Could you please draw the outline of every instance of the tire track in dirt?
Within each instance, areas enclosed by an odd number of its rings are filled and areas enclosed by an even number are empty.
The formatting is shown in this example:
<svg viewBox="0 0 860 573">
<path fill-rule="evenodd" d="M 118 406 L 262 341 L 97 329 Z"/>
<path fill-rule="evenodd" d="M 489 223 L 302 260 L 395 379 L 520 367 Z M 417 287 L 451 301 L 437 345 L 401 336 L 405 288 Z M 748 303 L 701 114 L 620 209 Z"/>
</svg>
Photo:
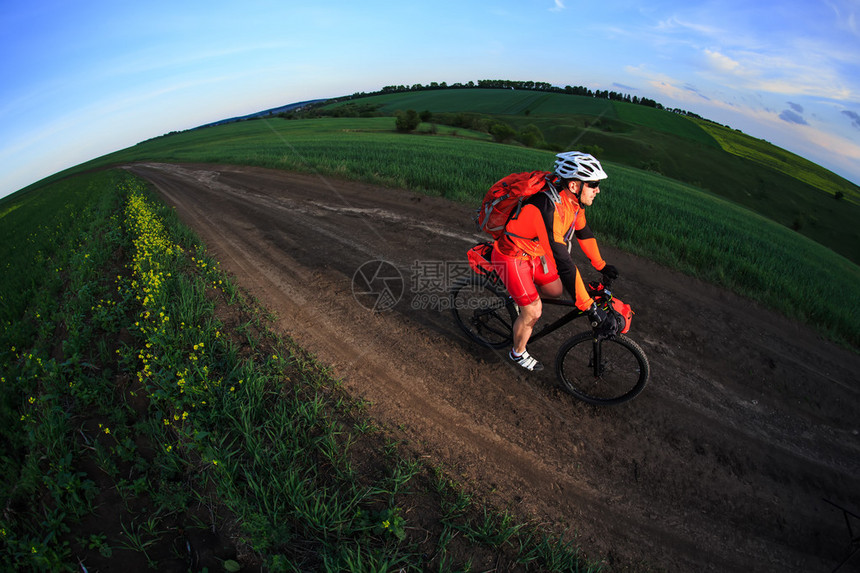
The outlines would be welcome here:
<svg viewBox="0 0 860 573">
<path fill-rule="evenodd" d="M 608 554 L 616 570 L 646 562 L 670 571 L 771 571 L 832 569 L 844 555 L 844 520 L 822 497 L 859 509 L 860 444 L 857 418 L 859 357 L 819 340 L 814 334 L 730 294 L 604 246 L 604 255 L 623 272 L 618 293 L 637 310 L 631 334 L 645 349 L 652 364 L 652 384 L 633 403 L 609 410 L 585 406 L 558 391 L 551 368 L 537 376 L 523 376 L 497 355 L 466 342 L 447 312 L 413 306 L 423 293 L 413 288 L 417 261 L 463 261 L 465 250 L 479 238 L 471 232 L 470 209 L 440 199 L 353 183 L 254 168 L 205 165 L 135 165 L 128 168 L 150 181 L 239 283 L 279 316 L 276 326 L 332 367 L 351 392 L 372 401 L 371 414 L 402 430 L 416 451 L 449 466 L 495 503 L 579 534 L 578 542 L 588 554 Z M 351 276 L 364 262 L 376 259 L 392 262 L 407 280 L 405 297 L 390 312 L 370 313 L 352 298 Z M 531 352 L 550 363 L 561 338 L 536 343 Z"/>
</svg>

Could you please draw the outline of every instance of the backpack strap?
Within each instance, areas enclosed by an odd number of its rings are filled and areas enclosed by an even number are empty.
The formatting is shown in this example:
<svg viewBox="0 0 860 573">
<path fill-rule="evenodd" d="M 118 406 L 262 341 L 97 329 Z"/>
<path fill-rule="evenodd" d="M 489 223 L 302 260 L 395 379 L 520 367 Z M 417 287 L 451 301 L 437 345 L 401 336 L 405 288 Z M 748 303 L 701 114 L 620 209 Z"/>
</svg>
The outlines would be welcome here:
<svg viewBox="0 0 860 573">
<path fill-rule="evenodd" d="M 553 203 L 558 204 L 561 202 L 561 197 L 559 192 L 556 188 L 552 181 L 551 174 L 548 174 L 545 179 L 546 181 L 546 188 L 543 192 L 547 194 L 553 202 Z"/>
<path fill-rule="evenodd" d="M 552 183 L 550 173 L 545 178 L 545 188 L 541 191 L 531 196 L 519 201 L 516 208 L 511 211 L 505 223 L 503 233 L 509 236 L 525 240 L 529 240 L 535 242 L 539 241 L 537 237 L 524 237 L 508 231 L 507 226 L 508 222 L 518 216 L 524 204 L 528 201 L 533 199 L 541 193 L 545 194 L 549 197 L 553 204 L 558 205 L 561 201 L 561 197 L 559 192 Z"/>
</svg>

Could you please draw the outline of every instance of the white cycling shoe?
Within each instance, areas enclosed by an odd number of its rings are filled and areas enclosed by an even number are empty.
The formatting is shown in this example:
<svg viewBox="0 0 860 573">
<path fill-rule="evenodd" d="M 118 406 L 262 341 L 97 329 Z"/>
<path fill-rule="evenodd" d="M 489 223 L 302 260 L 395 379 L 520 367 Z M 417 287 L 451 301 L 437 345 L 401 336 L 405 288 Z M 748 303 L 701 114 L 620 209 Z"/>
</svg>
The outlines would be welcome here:
<svg viewBox="0 0 860 573">
<path fill-rule="evenodd" d="M 511 349 L 509 353 L 509 358 L 515 363 L 529 371 L 539 371 L 543 369 L 543 365 L 530 355 L 526 349 L 521 356 L 516 356 Z"/>
</svg>

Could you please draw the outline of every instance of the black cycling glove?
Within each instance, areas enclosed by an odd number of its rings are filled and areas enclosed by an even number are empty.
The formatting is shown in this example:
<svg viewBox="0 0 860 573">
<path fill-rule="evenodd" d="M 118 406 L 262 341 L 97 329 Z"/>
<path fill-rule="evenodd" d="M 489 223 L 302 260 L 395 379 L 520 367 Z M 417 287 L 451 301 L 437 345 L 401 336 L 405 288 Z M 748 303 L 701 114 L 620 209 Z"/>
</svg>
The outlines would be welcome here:
<svg viewBox="0 0 860 573">
<path fill-rule="evenodd" d="M 614 265 L 607 264 L 600 272 L 604 278 L 604 282 L 613 280 L 619 277 L 619 273 L 617 269 Z"/>
</svg>

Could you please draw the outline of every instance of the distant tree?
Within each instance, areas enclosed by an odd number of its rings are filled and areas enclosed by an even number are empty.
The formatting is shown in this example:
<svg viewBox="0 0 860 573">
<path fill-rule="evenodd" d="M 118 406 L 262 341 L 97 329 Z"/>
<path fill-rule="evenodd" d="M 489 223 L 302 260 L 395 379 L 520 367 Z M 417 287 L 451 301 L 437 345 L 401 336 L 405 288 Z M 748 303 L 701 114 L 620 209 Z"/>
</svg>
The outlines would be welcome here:
<svg viewBox="0 0 860 573">
<path fill-rule="evenodd" d="M 653 158 L 649 160 L 640 162 L 640 168 L 644 170 L 654 172 L 662 175 L 662 170 L 659 162 Z"/>
<path fill-rule="evenodd" d="M 496 142 L 507 142 L 513 139 L 517 135 L 514 129 L 504 122 L 496 121 L 490 126 L 489 131 L 490 134 Z"/>
<path fill-rule="evenodd" d="M 417 128 L 421 121 L 419 114 L 414 110 L 410 109 L 405 112 L 398 110 L 395 114 L 395 124 L 397 131 L 404 132 L 411 132 Z"/>
<path fill-rule="evenodd" d="M 425 110 L 419 113 L 421 122 L 430 122 L 432 118 L 432 114 L 429 110 Z"/>
<path fill-rule="evenodd" d="M 516 138 L 519 142 L 528 147 L 542 147 L 545 143 L 543 135 L 540 129 L 535 124 L 530 124 L 525 127 L 518 133 Z"/>
<path fill-rule="evenodd" d="M 454 115 L 451 125 L 466 129 L 481 130 L 481 115 L 473 112 L 461 112 Z"/>
</svg>

